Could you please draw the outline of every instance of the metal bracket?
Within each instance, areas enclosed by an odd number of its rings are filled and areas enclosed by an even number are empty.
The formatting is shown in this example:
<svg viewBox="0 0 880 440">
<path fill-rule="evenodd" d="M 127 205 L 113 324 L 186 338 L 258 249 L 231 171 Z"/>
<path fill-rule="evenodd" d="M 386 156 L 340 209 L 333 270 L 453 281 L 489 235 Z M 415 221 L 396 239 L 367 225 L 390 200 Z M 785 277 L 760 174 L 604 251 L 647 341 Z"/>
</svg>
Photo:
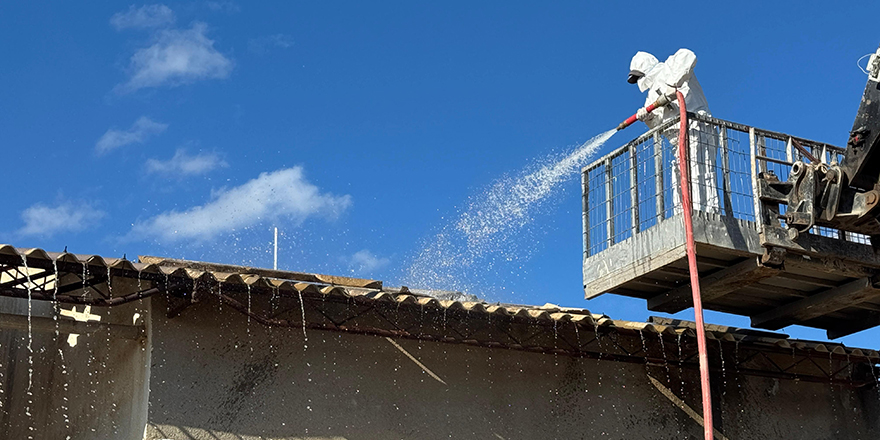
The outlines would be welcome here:
<svg viewBox="0 0 880 440">
<path fill-rule="evenodd" d="M 761 264 L 765 265 L 770 267 L 781 268 L 784 262 L 785 257 L 787 253 L 786 249 L 779 247 L 768 247 L 764 249 L 764 253 L 761 257 Z"/>
<path fill-rule="evenodd" d="M 824 188 L 820 202 L 820 219 L 826 221 L 832 221 L 837 214 L 844 179 L 839 166 L 830 166 L 827 172 L 822 179 L 822 185 Z"/>
<path fill-rule="evenodd" d="M 814 165 L 816 164 L 807 165 L 801 161 L 797 161 L 792 165 L 790 179 L 793 185 L 788 198 L 788 210 L 785 215 L 786 224 L 791 238 L 796 239 L 798 234 L 809 230 L 815 223 L 816 217 L 816 208 L 815 203 L 818 184 L 817 175 L 822 171 L 817 169 L 825 164 Z"/>
</svg>

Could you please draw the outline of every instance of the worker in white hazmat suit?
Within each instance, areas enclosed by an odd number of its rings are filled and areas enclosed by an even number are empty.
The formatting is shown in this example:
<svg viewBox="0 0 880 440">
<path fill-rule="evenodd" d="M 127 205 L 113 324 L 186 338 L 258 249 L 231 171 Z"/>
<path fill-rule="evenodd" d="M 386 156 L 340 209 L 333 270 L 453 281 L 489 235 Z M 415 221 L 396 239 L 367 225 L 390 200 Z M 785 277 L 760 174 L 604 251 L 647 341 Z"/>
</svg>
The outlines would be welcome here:
<svg viewBox="0 0 880 440">
<path fill-rule="evenodd" d="M 694 53 L 687 49 L 680 49 L 663 63 L 659 62 L 655 56 L 645 52 L 639 52 L 632 58 L 628 82 L 638 84 L 639 90 L 647 93 L 645 106 L 652 104 L 662 95 L 673 95 L 673 102 L 648 114 L 643 106 L 636 115 L 650 128 L 654 128 L 669 120 L 679 116 L 680 110 L 674 96 L 676 90 L 684 94 L 686 111 L 707 116 L 711 116 L 705 95 L 693 71 L 697 60 Z M 713 127 L 705 123 L 692 120 L 689 123 L 689 138 L 691 195 L 694 209 L 712 213 L 719 213 L 719 201 L 716 174 L 716 160 L 718 137 Z M 662 133 L 673 145 L 677 160 L 679 125 L 675 124 Z M 672 165 L 675 181 L 672 186 L 677 187 L 680 180 L 678 163 Z M 673 203 L 678 213 L 680 208 L 680 190 L 675 190 Z"/>
</svg>

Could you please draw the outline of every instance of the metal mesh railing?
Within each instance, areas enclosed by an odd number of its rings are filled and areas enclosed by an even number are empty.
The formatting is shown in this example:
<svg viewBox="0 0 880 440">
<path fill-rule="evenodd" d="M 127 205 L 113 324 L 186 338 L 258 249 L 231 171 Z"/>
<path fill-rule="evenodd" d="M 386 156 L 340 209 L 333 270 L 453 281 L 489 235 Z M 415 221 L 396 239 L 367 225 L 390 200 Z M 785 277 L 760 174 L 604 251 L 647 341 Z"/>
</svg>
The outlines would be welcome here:
<svg viewBox="0 0 880 440">
<path fill-rule="evenodd" d="M 594 255 L 647 229 L 680 212 L 680 195 L 677 159 L 678 117 L 646 133 L 584 168 L 583 175 L 584 248 L 587 256 Z M 816 157 L 827 163 L 836 163 L 842 160 L 844 150 L 837 147 L 700 115 L 690 115 L 689 120 L 690 181 L 693 209 L 754 223 L 758 200 L 754 197 L 757 173 L 772 171 L 782 180 L 788 179 L 792 162 L 803 159 L 793 142 L 798 142 Z M 869 242 L 866 236 L 824 227 L 813 227 L 813 234 L 861 243 Z"/>
</svg>

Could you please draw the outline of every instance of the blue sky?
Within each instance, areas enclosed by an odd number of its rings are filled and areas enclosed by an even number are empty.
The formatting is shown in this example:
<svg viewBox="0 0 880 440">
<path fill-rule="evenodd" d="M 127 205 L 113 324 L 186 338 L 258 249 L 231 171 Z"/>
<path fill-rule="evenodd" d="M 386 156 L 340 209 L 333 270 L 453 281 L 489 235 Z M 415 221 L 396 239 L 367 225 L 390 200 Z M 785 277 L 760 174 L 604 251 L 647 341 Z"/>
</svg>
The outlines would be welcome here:
<svg viewBox="0 0 880 440">
<path fill-rule="evenodd" d="M 698 54 L 697 72 L 714 116 L 843 146 L 866 81 L 855 60 L 875 49 L 880 37 L 861 17 L 875 9 L 869 4 L 747 2 L 721 8 L 705 3 L 664 5 L 615 2 L 439 2 L 280 2 L 276 3 L 190 2 L 155 4 L 47 2 L 0 3 L 0 141 L 10 181 L 0 219 L 0 241 L 22 246 L 110 256 L 149 254 L 271 267 L 272 227 L 281 228 L 280 268 L 379 278 L 392 285 L 407 281 L 406 270 L 421 250 L 476 196 L 503 175 L 513 175 L 616 125 L 642 105 L 643 95 L 624 81 L 632 54 L 643 49 L 664 58 L 683 46 Z M 584 307 L 620 319 L 645 320 L 649 315 L 644 302 L 609 296 L 586 302 L 582 293 L 580 193 L 576 174 L 510 246 L 521 258 L 488 257 L 492 264 L 461 276 L 489 300 Z M 877 329 L 844 339 L 847 344 L 876 347 Z M 614 137 L 601 152 L 615 148 L 644 130 L 638 126 Z M 708 321 L 747 326 L 747 319 L 710 314 Z M 822 339 L 822 331 L 789 328 L 794 336 Z"/>
</svg>

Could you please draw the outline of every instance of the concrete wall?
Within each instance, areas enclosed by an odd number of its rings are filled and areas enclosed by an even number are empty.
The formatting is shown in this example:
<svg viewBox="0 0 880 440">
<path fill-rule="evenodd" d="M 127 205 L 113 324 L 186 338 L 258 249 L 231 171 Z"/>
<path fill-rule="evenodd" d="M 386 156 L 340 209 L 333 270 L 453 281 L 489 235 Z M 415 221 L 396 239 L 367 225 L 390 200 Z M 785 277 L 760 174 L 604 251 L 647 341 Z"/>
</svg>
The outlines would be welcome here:
<svg viewBox="0 0 880 440">
<path fill-rule="evenodd" d="M 152 313 L 154 337 L 147 439 L 414 439 L 485 438 L 489 439 L 702 438 L 702 427 L 688 414 L 687 405 L 700 412 L 696 373 L 687 371 L 683 382 L 675 369 L 653 366 L 413 340 L 394 341 L 432 373 L 428 372 L 384 337 L 329 332 L 265 327 L 215 302 L 194 305 L 170 321 L 161 313 Z M 836 386 L 738 375 L 731 371 L 715 377 L 716 423 L 726 439 L 837 439 L 880 438 L 880 397 L 875 390 L 854 390 Z M 154 298 L 154 310 L 165 310 L 161 298 Z M 659 381 L 659 388 L 648 378 L 648 372 Z"/>
<path fill-rule="evenodd" d="M 68 344 L 68 334 L 35 329 L 30 334 L 32 353 L 28 349 L 29 334 L 27 330 L 0 328 L 0 439 L 19 440 L 31 438 L 84 440 L 105 439 L 142 439 L 147 412 L 150 349 L 148 339 L 136 340 L 117 338 L 102 332 L 79 335 L 75 347 Z M 140 313 L 139 323 L 148 325 L 149 299 L 141 302 L 107 309 L 92 309 L 92 315 L 101 315 L 101 321 L 131 326 L 135 313 Z M 27 315 L 28 304 L 26 299 L 0 298 L 0 314 Z M 54 313 L 53 304 L 41 301 L 32 301 L 32 323 L 42 318 L 51 319 Z"/>
<path fill-rule="evenodd" d="M 300 329 L 267 328 L 232 310 L 210 301 L 191 306 L 175 319 L 166 319 L 163 297 L 111 309 L 93 310 L 105 322 L 130 325 L 136 312 L 144 318 L 152 343 L 116 338 L 102 334 L 81 335 L 75 348 L 67 344 L 68 335 L 41 331 L 31 332 L 32 353 L 27 350 L 28 332 L 0 328 L 0 439 L 142 439 L 146 428 L 146 439 L 419 439 L 462 438 L 516 439 L 553 438 L 701 438 L 701 427 L 693 415 L 700 412 L 697 372 L 686 369 L 683 378 L 675 367 L 636 364 L 414 340 L 389 340 L 382 337 Z M 740 375 L 734 370 L 713 376 L 716 424 L 724 439 L 871 439 L 880 438 L 880 396 L 875 389 L 851 389 L 838 386 Z M 25 300 L 0 299 L 0 313 L 27 314 Z M 34 317 L 52 317 L 52 305 L 34 301 L 32 308 Z"/>
</svg>

